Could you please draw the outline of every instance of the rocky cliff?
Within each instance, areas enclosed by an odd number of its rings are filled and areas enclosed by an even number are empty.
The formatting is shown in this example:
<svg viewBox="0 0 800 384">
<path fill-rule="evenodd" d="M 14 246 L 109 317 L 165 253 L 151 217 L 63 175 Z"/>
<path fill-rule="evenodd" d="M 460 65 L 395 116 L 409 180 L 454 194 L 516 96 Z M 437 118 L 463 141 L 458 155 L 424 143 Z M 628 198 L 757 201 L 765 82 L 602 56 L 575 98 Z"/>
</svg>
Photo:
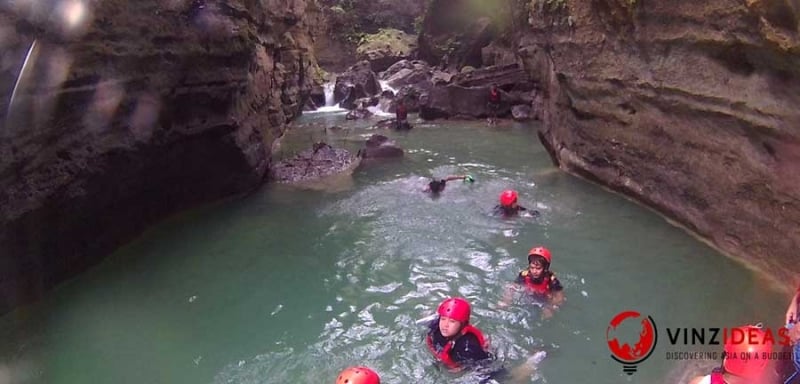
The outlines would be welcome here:
<svg viewBox="0 0 800 384">
<path fill-rule="evenodd" d="M 369 34 L 376 34 L 385 29 L 400 31 L 410 34 L 415 34 L 421 20 L 427 0 L 315 0 L 314 20 L 311 31 L 314 41 L 314 49 L 320 65 L 328 71 L 343 72 L 350 66 L 361 60 L 369 59 L 368 54 L 360 51 L 371 49 L 364 47 L 358 52 L 359 46 L 369 42 Z M 381 71 L 393 63 L 375 67 L 375 71 Z M 388 42 L 389 48 L 395 44 L 393 41 L 382 39 Z"/>
<path fill-rule="evenodd" d="M 517 2 L 527 25 L 519 29 L 519 54 L 531 75 L 542 84 L 544 96 L 544 127 L 540 137 L 560 168 L 606 185 L 656 209 L 705 238 L 719 248 L 776 277 L 779 281 L 796 283 L 800 265 L 800 113 L 800 47 L 798 43 L 798 14 L 800 3 L 789 0 L 711 0 L 706 2 L 622 0 L 536 0 Z"/>
<path fill-rule="evenodd" d="M 138 1 L 111 0 L 96 2 L 62 0 L 50 2 L 6 2 L 0 6 L 0 247 L 0 314 L 89 266 L 158 219 L 192 205 L 246 191 L 258 186 L 268 173 L 271 143 L 282 133 L 285 123 L 298 114 L 309 89 L 310 68 L 315 66 L 305 15 L 306 0 Z"/>
</svg>

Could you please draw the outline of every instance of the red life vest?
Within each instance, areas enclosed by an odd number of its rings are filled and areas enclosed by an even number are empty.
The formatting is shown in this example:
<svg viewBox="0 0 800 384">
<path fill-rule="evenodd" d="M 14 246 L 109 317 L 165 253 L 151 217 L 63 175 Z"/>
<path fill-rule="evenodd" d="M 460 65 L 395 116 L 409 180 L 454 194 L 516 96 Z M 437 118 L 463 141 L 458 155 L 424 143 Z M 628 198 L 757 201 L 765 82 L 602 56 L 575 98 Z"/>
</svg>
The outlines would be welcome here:
<svg viewBox="0 0 800 384">
<path fill-rule="evenodd" d="M 725 380 L 724 379 L 722 369 L 718 368 L 715 368 L 710 375 L 710 384 L 726 384 Z"/>
<path fill-rule="evenodd" d="M 407 111 L 406 107 L 402 105 L 398 105 L 396 108 L 396 118 L 399 120 L 406 120 L 407 118 Z"/>
<path fill-rule="evenodd" d="M 710 376 L 710 384 L 726 384 L 722 374 L 720 373 L 712 373 Z"/>
<path fill-rule="evenodd" d="M 525 286 L 534 293 L 544 295 L 550 293 L 550 283 L 553 276 L 549 271 L 543 272 L 548 274 L 547 276 L 543 277 L 539 283 L 534 282 L 534 279 L 530 275 L 529 271 L 526 270 L 521 272 L 524 279 Z"/>
<path fill-rule="evenodd" d="M 451 358 L 450 353 L 458 337 L 471 333 L 476 336 L 480 345 L 485 351 L 489 346 L 482 332 L 477 328 L 468 323 L 467 325 L 463 327 L 460 333 L 445 344 L 443 348 L 437 352 L 436 348 L 433 344 L 432 336 L 429 333 L 426 339 L 427 344 L 431 353 L 441 361 L 449 368 L 458 368 L 460 365 Z"/>
<path fill-rule="evenodd" d="M 493 103 L 499 103 L 500 101 L 500 95 L 499 91 L 495 90 L 490 90 L 489 100 Z"/>
</svg>

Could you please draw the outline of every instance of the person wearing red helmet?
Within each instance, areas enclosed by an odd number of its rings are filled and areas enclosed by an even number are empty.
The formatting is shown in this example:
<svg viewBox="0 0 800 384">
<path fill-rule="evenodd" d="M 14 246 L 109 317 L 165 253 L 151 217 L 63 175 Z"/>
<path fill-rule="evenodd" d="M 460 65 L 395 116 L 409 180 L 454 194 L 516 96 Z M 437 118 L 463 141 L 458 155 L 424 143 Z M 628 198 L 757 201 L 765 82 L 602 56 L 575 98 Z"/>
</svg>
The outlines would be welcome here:
<svg viewBox="0 0 800 384">
<path fill-rule="evenodd" d="M 440 361 L 449 368 L 455 369 L 484 360 L 490 359 L 491 355 L 487 352 L 488 344 L 481 331 L 469 323 L 471 312 L 470 304 L 464 298 L 448 298 L 441 303 L 438 309 L 438 318 L 430 323 L 426 341 L 430 351 Z"/>
<path fill-rule="evenodd" d="M 336 384 L 380 384 L 380 379 L 377 373 L 367 367 L 361 366 L 355 366 L 344 369 L 337 377 Z"/>
<path fill-rule="evenodd" d="M 499 204 L 494 207 L 494 214 L 506 217 L 518 216 L 521 212 L 528 211 L 528 209 L 518 204 L 518 193 L 514 190 L 504 190 L 499 196 Z M 538 211 L 531 211 L 532 215 L 538 215 Z"/>
<path fill-rule="evenodd" d="M 535 246 L 528 253 L 528 268 L 524 270 L 520 271 L 515 281 L 516 284 L 525 288 L 527 292 L 540 299 L 546 301 L 542 311 L 542 317 L 547 318 L 552 317 L 554 310 L 557 310 L 564 300 L 563 287 L 555 275 L 550 269 L 552 258 L 552 254 L 547 248 L 540 246 Z M 510 301 L 511 294 L 511 290 L 507 290 L 506 296 L 501 304 L 504 305 Z"/>
<path fill-rule="evenodd" d="M 748 325 L 737 328 L 737 332 L 742 331 L 746 337 L 738 343 L 734 343 L 734 337 L 728 338 L 724 346 L 724 354 L 722 366 L 716 368 L 708 375 L 696 377 L 688 384 L 766 384 L 776 382 L 773 371 L 766 368 L 770 360 L 761 358 L 752 358 L 757 353 L 760 357 L 764 353 L 771 353 L 774 342 L 774 338 L 766 337 L 766 333 L 759 327 Z"/>
</svg>

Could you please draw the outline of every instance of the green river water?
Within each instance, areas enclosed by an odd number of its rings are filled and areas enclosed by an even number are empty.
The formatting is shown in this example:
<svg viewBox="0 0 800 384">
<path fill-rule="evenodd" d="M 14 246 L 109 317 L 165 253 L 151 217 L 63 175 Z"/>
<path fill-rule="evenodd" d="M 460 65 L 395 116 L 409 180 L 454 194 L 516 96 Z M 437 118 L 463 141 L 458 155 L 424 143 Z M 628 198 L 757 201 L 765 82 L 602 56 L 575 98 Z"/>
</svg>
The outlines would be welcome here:
<svg viewBox="0 0 800 384">
<path fill-rule="evenodd" d="M 384 383 L 474 383 L 471 374 L 455 375 L 436 367 L 423 342 L 426 327 L 419 322 L 433 313 L 443 298 L 458 294 L 473 303 L 473 323 L 491 338 L 492 350 L 508 369 L 521 365 L 535 350 L 548 352 L 535 374 L 517 382 L 559 383 L 666 383 L 679 362 L 667 359 L 666 352 L 717 349 L 669 345 L 665 327 L 722 327 L 762 321 L 774 326 L 781 318 L 786 298 L 759 276 L 686 234 L 649 210 L 554 168 L 535 136 L 536 125 L 505 122 L 489 129 L 483 122 L 419 121 L 410 133 L 367 130 L 370 122 L 346 123 L 340 113 L 304 115 L 282 142 L 281 158 L 320 139 L 355 150 L 371 132 L 391 136 L 407 151 L 404 159 L 362 165 L 355 173 L 307 190 L 271 184 L 252 194 L 182 213 L 160 223 L 92 269 L 55 289 L 44 300 L 0 318 L 0 384 L 13 383 L 310 383 L 333 383 L 338 372 L 348 365 L 366 364 L 380 373 Z M 542 321 L 537 307 L 522 298 L 506 308 L 497 306 L 507 285 L 525 265 L 527 250 L 540 243 L 553 251 L 553 267 L 565 288 L 567 301 L 553 318 Z M 656 351 L 629 377 L 611 357 L 605 340 L 609 320 L 622 310 L 635 310 L 653 317 L 660 331 Z M 522 205 L 539 210 L 542 216 L 504 219 L 489 215 L 501 190 L 517 188 Z M 475 184 L 449 183 L 441 198 L 432 199 L 421 191 L 429 177 L 465 173 L 475 176 Z M 327 134 L 322 128 L 337 124 L 347 129 Z"/>
</svg>

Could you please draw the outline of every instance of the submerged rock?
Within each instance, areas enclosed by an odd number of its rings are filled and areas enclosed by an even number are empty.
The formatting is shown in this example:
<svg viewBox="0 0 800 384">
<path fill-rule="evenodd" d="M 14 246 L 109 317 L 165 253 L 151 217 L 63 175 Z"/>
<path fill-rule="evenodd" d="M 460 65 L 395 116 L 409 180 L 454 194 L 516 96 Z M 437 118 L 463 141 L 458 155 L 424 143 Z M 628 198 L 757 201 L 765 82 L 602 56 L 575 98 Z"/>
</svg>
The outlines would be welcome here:
<svg viewBox="0 0 800 384">
<path fill-rule="evenodd" d="M 280 162 L 271 170 L 272 179 L 281 183 L 292 183 L 310 181 L 340 173 L 348 172 L 358 165 L 358 157 L 354 156 L 347 150 L 338 148 L 334 148 L 324 142 L 314 143 L 313 148 L 301 152 L 294 157 Z"/>
<path fill-rule="evenodd" d="M 367 109 L 365 108 L 358 108 L 348 112 L 345 117 L 346 120 L 355 120 L 367 118 L 373 115 L 374 114 Z"/>
<path fill-rule="evenodd" d="M 366 159 L 371 158 L 395 158 L 404 156 L 404 150 L 386 136 L 374 134 L 366 141 L 366 147 L 359 151 L 360 156 Z"/>
</svg>

